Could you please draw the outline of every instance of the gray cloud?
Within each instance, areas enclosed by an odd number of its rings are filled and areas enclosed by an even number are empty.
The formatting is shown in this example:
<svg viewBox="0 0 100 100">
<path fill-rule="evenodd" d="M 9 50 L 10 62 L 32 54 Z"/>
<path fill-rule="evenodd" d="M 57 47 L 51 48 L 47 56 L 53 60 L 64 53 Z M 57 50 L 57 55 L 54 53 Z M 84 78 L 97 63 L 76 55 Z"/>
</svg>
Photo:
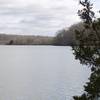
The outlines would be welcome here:
<svg viewBox="0 0 100 100">
<path fill-rule="evenodd" d="M 68 27 L 74 23 L 79 21 L 79 18 L 78 18 L 76 13 L 78 8 L 77 5 L 78 2 L 74 1 L 75 0 L 70 0 L 70 3 L 69 0 L 54 0 L 52 3 L 51 0 L 38 0 L 40 1 L 32 0 L 0 0 L 0 32 L 2 32 L 14 34 L 33 34 L 40 35 L 54 35 L 56 31 L 63 28 L 64 27 Z"/>
</svg>

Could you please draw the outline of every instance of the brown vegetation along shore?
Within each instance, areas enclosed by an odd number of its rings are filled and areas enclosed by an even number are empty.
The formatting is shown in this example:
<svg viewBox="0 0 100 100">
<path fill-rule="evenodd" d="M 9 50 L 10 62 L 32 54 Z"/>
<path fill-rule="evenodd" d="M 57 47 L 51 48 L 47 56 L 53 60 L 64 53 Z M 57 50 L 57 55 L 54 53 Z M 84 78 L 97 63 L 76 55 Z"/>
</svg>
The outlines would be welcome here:
<svg viewBox="0 0 100 100">
<path fill-rule="evenodd" d="M 14 35 L 0 34 L 0 45 L 50 45 L 54 43 L 52 43 L 53 41 L 53 37 L 45 36 L 37 36 L 23 35 Z"/>
</svg>

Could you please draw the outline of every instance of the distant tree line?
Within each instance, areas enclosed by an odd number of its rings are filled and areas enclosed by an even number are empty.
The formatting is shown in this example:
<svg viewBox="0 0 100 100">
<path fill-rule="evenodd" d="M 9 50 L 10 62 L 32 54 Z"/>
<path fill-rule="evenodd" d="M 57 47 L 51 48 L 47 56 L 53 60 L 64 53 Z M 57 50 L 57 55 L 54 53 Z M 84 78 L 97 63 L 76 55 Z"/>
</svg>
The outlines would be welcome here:
<svg viewBox="0 0 100 100">
<path fill-rule="evenodd" d="M 72 45 L 73 43 L 73 32 L 71 32 L 70 28 L 69 30 L 63 29 L 59 31 L 58 30 L 57 34 L 54 38 L 54 45 L 63 45 L 61 46 Z"/>
<path fill-rule="evenodd" d="M 10 35 L 0 34 L 0 44 L 9 45 L 52 45 L 53 43 L 53 37 L 47 36 L 36 36 L 22 35 Z"/>
</svg>

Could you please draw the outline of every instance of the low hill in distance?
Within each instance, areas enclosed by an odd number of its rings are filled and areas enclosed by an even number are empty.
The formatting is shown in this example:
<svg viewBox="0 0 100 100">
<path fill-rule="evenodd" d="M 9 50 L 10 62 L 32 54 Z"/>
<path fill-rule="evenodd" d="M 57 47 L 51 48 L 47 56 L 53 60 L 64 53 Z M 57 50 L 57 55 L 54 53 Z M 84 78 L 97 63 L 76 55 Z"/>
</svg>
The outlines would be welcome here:
<svg viewBox="0 0 100 100">
<path fill-rule="evenodd" d="M 14 35 L 0 34 L 0 45 L 51 45 L 53 40 L 53 37 L 45 36 L 38 36 L 24 35 Z"/>
</svg>

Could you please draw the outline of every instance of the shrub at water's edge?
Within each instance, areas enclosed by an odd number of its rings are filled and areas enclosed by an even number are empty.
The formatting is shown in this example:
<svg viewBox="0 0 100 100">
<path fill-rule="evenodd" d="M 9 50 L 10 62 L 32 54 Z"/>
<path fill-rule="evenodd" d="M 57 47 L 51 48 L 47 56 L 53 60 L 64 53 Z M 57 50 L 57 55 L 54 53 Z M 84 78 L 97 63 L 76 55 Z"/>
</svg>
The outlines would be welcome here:
<svg viewBox="0 0 100 100">
<path fill-rule="evenodd" d="M 96 32 L 93 28 L 94 27 L 90 27 L 86 29 L 85 27 L 87 27 L 84 25 L 87 25 L 81 22 L 73 25 L 68 29 L 63 29 L 57 32 L 57 34 L 54 39 L 54 44 L 57 45 L 79 45 L 81 41 L 86 45 L 94 45 L 94 43 L 96 43 L 100 41 L 99 37 L 97 35 L 98 33 L 98 35 L 100 35 L 100 20 L 98 17 L 97 21 L 96 19 L 94 23 L 96 27 L 97 24 L 97 30 L 96 28 L 97 32 L 97 34 L 96 34 Z"/>
<path fill-rule="evenodd" d="M 82 20 L 82 22 L 78 24 L 74 25 L 67 30 L 63 30 L 59 31 L 55 38 L 55 44 L 60 45 L 81 45 L 79 44 L 84 45 L 100 45 L 100 18 L 96 18 L 95 13 L 92 11 L 93 5 L 89 0 L 80 0 L 79 4 L 80 3 L 82 5 L 83 9 L 79 10 L 78 11 L 78 15 Z"/>
</svg>

